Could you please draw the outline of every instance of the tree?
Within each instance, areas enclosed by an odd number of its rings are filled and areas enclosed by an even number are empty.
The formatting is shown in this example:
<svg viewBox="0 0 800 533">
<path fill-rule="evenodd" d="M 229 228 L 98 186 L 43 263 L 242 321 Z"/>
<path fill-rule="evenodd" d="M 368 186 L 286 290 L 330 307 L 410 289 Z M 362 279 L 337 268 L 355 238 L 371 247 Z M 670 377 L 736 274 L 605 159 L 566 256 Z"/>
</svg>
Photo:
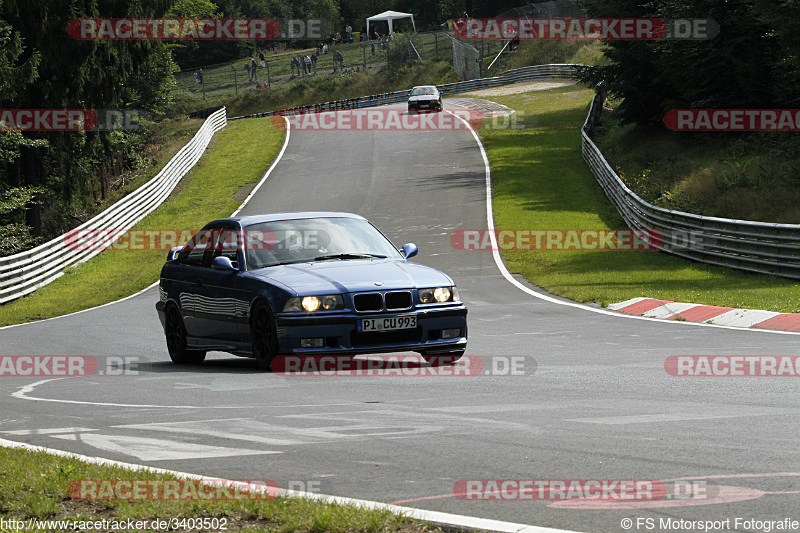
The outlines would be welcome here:
<svg viewBox="0 0 800 533">
<path fill-rule="evenodd" d="M 135 106 L 146 112 L 156 112 L 167 104 L 173 68 L 165 43 L 157 41 L 81 41 L 71 38 L 66 31 L 67 23 L 74 18 L 92 17 L 162 18 L 174 0 L 64 0 L 56 3 L 46 0 L 4 0 L 0 7 L 0 26 L 11 27 L 11 47 L 3 46 L 1 57 L 8 57 L 13 68 L 29 74 L 24 92 L 11 86 L 0 93 L 0 105 L 4 108 L 51 109 L 123 109 Z M 81 203 L 99 193 L 102 198 L 107 190 L 106 169 L 120 151 L 119 132 L 84 132 L 23 132 L 23 138 L 31 140 L 47 140 L 46 148 L 36 143 L 21 143 L 18 156 L 11 162 L 0 160 L 0 183 L 14 187 L 42 187 L 48 189 L 48 226 L 44 228 L 40 204 L 26 210 L 26 223 L 37 235 L 58 233 L 68 228 L 68 206 L 75 200 Z"/>
<path fill-rule="evenodd" d="M 715 19 L 721 30 L 714 39 L 701 40 L 606 41 L 604 51 L 611 61 L 610 65 L 584 74 L 584 78 L 596 84 L 604 80 L 610 92 L 624 98 L 618 109 L 624 121 L 660 125 L 665 112 L 672 108 L 721 108 L 768 107 L 781 104 L 770 87 L 775 77 L 775 67 L 781 60 L 782 52 L 780 43 L 765 18 L 765 12 L 759 13 L 750 2 L 731 2 L 722 0 L 588 0 L 585 5 L 590 17 L 707 18 Z"/>
</svg>

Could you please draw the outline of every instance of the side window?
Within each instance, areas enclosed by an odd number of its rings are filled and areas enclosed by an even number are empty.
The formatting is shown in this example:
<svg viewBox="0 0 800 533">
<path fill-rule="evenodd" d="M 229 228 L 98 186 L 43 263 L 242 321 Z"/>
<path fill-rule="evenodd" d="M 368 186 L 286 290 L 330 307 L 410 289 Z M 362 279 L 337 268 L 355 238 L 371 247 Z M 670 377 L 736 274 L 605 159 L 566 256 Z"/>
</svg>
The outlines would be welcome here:
<svg viewBox="0 0 800 533">
<path fill-rule="evenodd" d="M 210 230 L 201 230 L 194 236 L 178 256 L 178 261 L 183 264 L 197 266 L 203 266 L 203 260 L 207 250 L 209 250 L 213 232 Z"/>
<path fill-rule="evenodd" d="M 236 266 L 238 259 L 239 242 L 237 229 L 222 228 L 224 229 L 214 229 L 213 236 L 214 244 L 211 256 L 209 262 L 218 256 L 228 257 Z"/>
</svg>

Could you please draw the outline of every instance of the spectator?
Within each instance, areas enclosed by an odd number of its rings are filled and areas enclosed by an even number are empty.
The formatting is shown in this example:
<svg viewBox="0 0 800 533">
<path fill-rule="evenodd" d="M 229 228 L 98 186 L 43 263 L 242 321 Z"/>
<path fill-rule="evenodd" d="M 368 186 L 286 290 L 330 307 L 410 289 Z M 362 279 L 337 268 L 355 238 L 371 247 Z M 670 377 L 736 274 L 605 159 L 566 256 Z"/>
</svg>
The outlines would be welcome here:
<svg viewBox="0 0 800 533">
<path fill-rule="evenodd" d="M 304 77 L 307 73 L 306 65 L 304 60 L 302 56 L 298 56 L 297 59 L 300 64 L 300 65 L 302 69 Z"/>
<path fill-rule="evenodd" d="M 326 43 L 324 43 L 322 49 L 322 54 L 327 54 L 329 50 L 328 44 Z"/>
<path fill-rule="evenodd" d="M 318 60 L 318 57 L 316 53 L 312 53 L 311 57 L 310 57 L 314 73 L 316 73 L 316 64 Z"/>
<path fill-rule="evenodd" d="M 297 76 L 300 76 L 301 72 L 300 71 L 300 65 L 299 61 L 297 57 L 293 57 L 291 61 L 291 64 L 293 68 L 292 73 L 293 76 L 294 74 L 294 70 L 296 67 L 297 72 Z"/>
<path fill-rule="evenodd" d="M 199 81 L 201 88 L 204 84 L 204 78 L 203 71 L 201 68 L 198 73 Z"/>
<path fill-rule="evenodd" d="M 375 55 L 375 43 L 374 41 L 370 41 L 371 53 L 371 55 Z"/>
<path fill-rule="evenodd" d="M 199 76 L 197 71 L 196 70 L 193 74 L 194 80 L 194 85 L 196 89 L 199 85 Z"/>
<path fill-rule="evenodd" d="M 339 50 L 336 50 L 333 55 L 334 71 L 335 72 L 339 69 L 343 69 L 344 67 L 343 56 Z"/>
<path fill-rule="evenodd" d="M 257 74 L 257 68 L 258 66 L 254 57 L 251 60 L 251 70 L 253 81 L 258 81 Z"/>
<path fill-rule="evenodd" d="M 248 81 L 252 81 L 252 75 L 251 68 L 249 63 L 245 63 L 245 70 L 247 71 L 248 75 Z"/>
<path fill-rule="evenodd" d="M 305 54 L 303 58 L 304 59 L 305 67 L 309 75 L 312 73 L 312 61 L 309 55 Z"/>
<path fill-rule="evenodd" d="M 347 35 L 347 41 L 348 43 L 352 42 L 352 27 L 348 22 L 348 24 L 345 29 L 345 31 Z"/>
</svg>

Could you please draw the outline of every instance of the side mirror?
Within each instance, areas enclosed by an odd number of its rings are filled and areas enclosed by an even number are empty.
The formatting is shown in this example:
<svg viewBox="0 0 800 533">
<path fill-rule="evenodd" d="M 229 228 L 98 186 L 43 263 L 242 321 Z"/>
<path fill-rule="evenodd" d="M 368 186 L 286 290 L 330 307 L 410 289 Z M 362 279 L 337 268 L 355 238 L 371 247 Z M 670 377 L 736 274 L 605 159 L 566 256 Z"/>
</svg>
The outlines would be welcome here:
<svg viewBox="0 0 800 533">
<path fill-rule="evenodd" d="M 418 248 L 416 244 L 412 243 L 407 243 L 402 246 L 401 251 L 406 259 L 408 259 L 418 254 Z"/>
<path fill-rule="evenodd" d="M 167 261 L 171 261 L 175 260 L 180 252 L 183 248 L 184 247 L 181 246 L 177 247 L 172 247 L 168 252 L 167 257 Z"/>
<path fill-rule="evenodd" d="M 211 267 L 215 270 L 228 271 L 239 271 L 233 264 L 231 260 L 227 257 L 221 256 L 216 256 L 212 261 Z"/>
</svg>

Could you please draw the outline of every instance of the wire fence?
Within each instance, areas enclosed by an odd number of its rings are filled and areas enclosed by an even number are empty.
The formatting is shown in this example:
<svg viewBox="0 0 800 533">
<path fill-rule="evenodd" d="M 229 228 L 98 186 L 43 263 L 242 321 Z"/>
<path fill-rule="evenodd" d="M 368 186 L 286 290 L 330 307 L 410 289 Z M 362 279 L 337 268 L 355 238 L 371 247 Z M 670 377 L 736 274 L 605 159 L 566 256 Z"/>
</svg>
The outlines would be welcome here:
<svg viewBox="0 0 800 533">
<path fill-rule="evenodd" d="M 461 41 L 459 47 L 470 50 L 468 58 L 458 51 L 448 31 L 416 33 L 395 33 L 390 39 L 384 36 L 379 39 L 329 46 L 322 48 L 297 50 L 277 53 L 265 53 L 263 61 L 259 56 L 221 64 L 211 65 L 185 70 L 175 73 L 177 85 L 175 91 L 198 96 L 263 89 L 293 83 L 300 79 L 324 76 L 346 76 L 385 66 L 398 66 L 409 61 L 430 60 L 453 61 L 457 72 L 465 79 L 477 79 L 482 75 L 481 58 L 497 54 L 504 47 L 505 41 L 475 41 L 471 44 Z M 457 66 L 456 61 L 460 66 L 470 62 L 468 69 Z"/>
</svg>

